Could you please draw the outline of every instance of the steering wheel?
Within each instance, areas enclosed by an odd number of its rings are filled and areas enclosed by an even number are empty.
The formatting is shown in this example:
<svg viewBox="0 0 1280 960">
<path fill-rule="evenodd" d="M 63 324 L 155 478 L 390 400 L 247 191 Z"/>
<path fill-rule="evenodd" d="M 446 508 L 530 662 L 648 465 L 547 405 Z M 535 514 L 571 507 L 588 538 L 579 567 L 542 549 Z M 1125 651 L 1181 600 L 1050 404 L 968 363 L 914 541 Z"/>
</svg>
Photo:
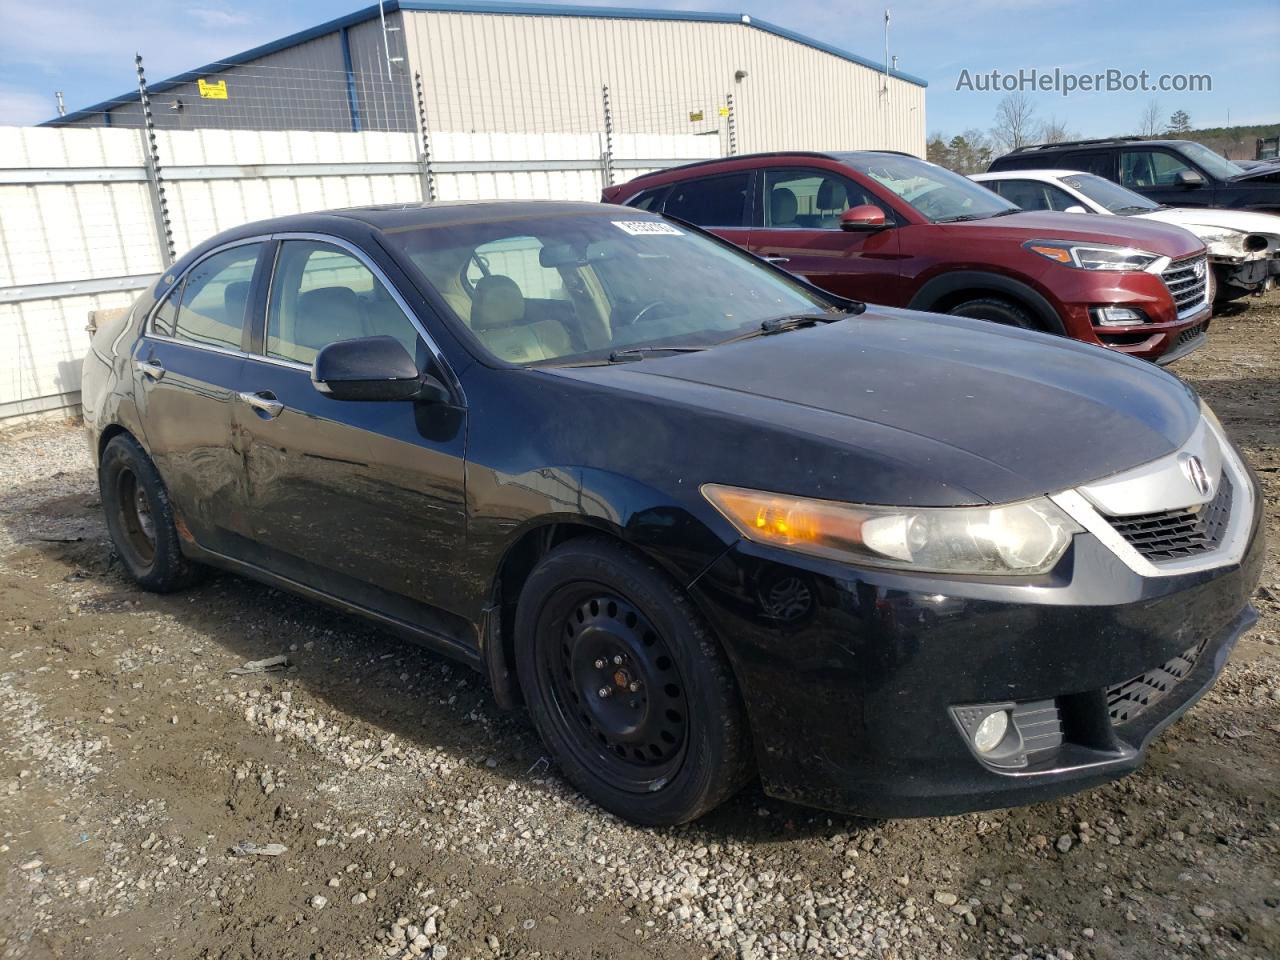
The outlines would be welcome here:
<svg viewBox="0 0 1280 960">
<path fill-rule="evenodd" d="M 657 299 L 647 303 L 636 312 L 630 322 L 633 324 L 638 323 L 645 319 L 647 314 L 651 311 L 661 306 L 670 306 L 669 302 L 663 299 Z"/>
</svg>

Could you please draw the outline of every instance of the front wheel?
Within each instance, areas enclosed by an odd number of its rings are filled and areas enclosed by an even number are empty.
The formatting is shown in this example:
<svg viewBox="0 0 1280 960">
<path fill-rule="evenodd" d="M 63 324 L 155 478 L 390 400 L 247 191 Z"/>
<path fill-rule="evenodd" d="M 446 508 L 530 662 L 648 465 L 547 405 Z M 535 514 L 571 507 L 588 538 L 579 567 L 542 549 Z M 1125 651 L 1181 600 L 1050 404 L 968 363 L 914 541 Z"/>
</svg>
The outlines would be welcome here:
<svg viewBox="0 0 1280 960">
<path fill-rule="evenodd" d="M 1004 325 L 1030 330 L 1041 330 L 1040 326 L 1026 309 L 1011 301 L 993 297 L 982 297 L 959 303 L 947 311 L 951 315 L 980 319 Z"/>
<path fill-rule="evenodd" d="M 682 591 L 650 561 L 609 540 L 592 537 L 569 541 L 549 553 L 532 572 L 521 593 L 516 616 L 517 669 L 534 725 L 570 781 L 597 804 L 625 819 L 648 825 L 671 825 L 694 819 L 731 797 L 752 775 L 751 744 L 740 695 L 725 655 Z"/>
</svg>

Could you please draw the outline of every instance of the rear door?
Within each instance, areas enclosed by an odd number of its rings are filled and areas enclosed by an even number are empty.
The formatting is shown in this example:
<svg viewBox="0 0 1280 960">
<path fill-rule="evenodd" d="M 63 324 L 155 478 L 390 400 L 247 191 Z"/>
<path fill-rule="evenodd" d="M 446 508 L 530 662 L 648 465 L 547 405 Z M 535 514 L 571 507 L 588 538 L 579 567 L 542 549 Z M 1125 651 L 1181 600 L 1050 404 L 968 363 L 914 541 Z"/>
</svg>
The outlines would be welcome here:
<svg viewBox="0 0 1280 960">
<path fill-rule="evenodd" d="M 181 521 L 203 547 L 222 553 L 233 553 L 232 531 L 238 514 L 242 465 L 232 443 L 232 411 L 247 347 L 246 314 L 256 284 L 264 283 L 259 257 L 267 245 L 264 238 L 241 241 L 213 252 L 194 264 L 155 309 L 133 351 L 135 394 L 149 451 L 160 472 Z"/>
<path fill-rule="evenodd" d="M 331 342 L 377 335 L 394 336 L 417 361 L 419 369 L 447 383 L 454 380 L 427 334 L 375 260 L 353 245 L 333 237 L 281 235 L 272 273 L 268 302 L 237 390 L 235 421 L 245 464 L 245 521 L 239 530 L 252 561 L 315 588 L 401 619 L 421 621 L 423 604 L 448 610 L 458 593 L 450 579 L 465 535 L 464 488 L 465 409 L 458 403 L 339 401 L 317 392 L 310 378 L 315 355 Z"/>
<path fill-rule="evenodd" d="M 663 212 L 702 227 L 745 249 L 749 246 L 753 188 L 753 172 L 748 170 L 694 179 L 674 184 L 663 200 Z"/>
<path fill-rule="evenodd" d="M 899 305 L 905 302 L 900 275 L 901 262 L 897 219 L 891 207 L 849 178 L 830 170 L 801 167 L 774 167 L 760 171 L 762 194 L 760 223 L 752 229 L 749 249 L 755 254 L 838 295 L 874 303 Z M 866 204 L 877 206 L 886 214 L 886 228 L 874 231 L 845 231 L 840 228 L 840 215 L 851 207 Z"/>
</svg>

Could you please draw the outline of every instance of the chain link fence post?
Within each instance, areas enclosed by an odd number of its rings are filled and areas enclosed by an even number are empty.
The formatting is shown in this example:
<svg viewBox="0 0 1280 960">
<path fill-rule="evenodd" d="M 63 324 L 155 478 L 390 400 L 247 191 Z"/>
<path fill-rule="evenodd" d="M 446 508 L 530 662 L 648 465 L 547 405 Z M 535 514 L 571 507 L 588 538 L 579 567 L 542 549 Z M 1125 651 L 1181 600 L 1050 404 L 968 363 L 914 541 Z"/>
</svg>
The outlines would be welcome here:
<svg viewBox="0 0 1280 960">
<path fill-rule="evenodd" d="M 142 131 L 143 143 L 146 159 L 146 168 L 153 215 L 163 263 L 168 268 L 177 258 L 159 154 L 155 123 L 141 54 L 135 54 L 135 62 L 144 126 Z"/>
<path fill-rule="evenodd" d="M 612 109 L 611 104 L 609 88 L 607 84 L 602 87 L 603 108 L 605 131 L 605 142 L 602 160 L 605 186 L 610 186 L 614 184 L 613 166 L 614 154 Z"/>
<path fill-rule="evenodd" d="M 734 156 L 738 153 L 736 122 L 736 112 L 734 95 L 730 93 L 726 95 L 727 103 L 728 156 Z"/>
<path fill-rule="evenodd" d="M 422 77 L 419 71 L 414 72 L 420 146 L 419 164 L 421 170 L 422 190 L 424 201 L 431 202 L 436 199 L 434 179 L 431 164 L 431 150 Z"/>
</svg>

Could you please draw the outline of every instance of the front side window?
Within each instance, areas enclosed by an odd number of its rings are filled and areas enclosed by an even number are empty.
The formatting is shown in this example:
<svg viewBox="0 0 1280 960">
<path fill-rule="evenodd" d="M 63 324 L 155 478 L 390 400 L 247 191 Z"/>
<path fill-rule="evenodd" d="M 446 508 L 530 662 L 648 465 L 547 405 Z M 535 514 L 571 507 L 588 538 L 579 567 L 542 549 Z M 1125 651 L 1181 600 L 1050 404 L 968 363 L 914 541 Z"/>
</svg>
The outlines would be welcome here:
<svg viewBox="0 0 1280 960">
<path fill-rule="evenodd" d="M 1168 186 L 1177 185 L 1179 174 L 1185 171 L 1196 172 L 1187 162 L 1172 153 L 1161 150 L 1123 150 L 1121 154 L 1121 172 L 1120 177 L 1122 185 L 1134 188 Z"/>
<path fill-rule="evenodd" d="M 767 268 L 745 253 L 673 223 L 623 206 L 608 214 L 546 216 L 535 220 L 464 222 L 388 230 L 384 239 L 431 286 L 483 348 L 498 359 L 521 365 L 603 361 L 614 351 L 643 346 L 708 346 L 760 327 L 762 320 L 835 310 L 834 302 Z"/>
<path fill-rule="evenodd" d="M 995 193 L 964 177 L 936 165 L 913 157 L 890 154 L 863 153 L 844 156 L 844 161 L 857 171 L 869 177 L 895 194 L 932 222 L 940 223 L 982 219 L 1017 212 L 1018 208 Z"/>
<path fill-rule="evenodd" d="M 155 317 L 156 332 L 202 345 L 237 350 L 241 349 L 252 279 L 262 244 L 255 242 L 232 247 L 212 255 L 195 265 L 185 276 L 171 321 L 167 317 L 168 300 Z M 162 325 L 170 321 L 173 327 L 166 330 Z"/>
<path fill-rule="evenodd" d="M 880 208 L 890 223 L 893 219 L 892 212 L 848 178 L 818 170 L 794 169 L 770 169 L 765 172 L 764 226 L 772 228 L 840 230 L 840 215 L 853 206 L 870 204 Z"/>
<path fill-rule="evenodd" d="M 735 227 L 746 225 L 750 173 L 743 172 L 734 174 L 687 181 L 673 186 L 664 206 L 665 213 L 704 227 Z"/>
<path fill-rule="evenodd" d="M 386 334 L 400 341 L 412 357 L 417 355 L 418 336 L 415 328 L 378 278 L 361 260 L 336 245 L 314 240 L 284 240 L 280 246 L 269 299 L 266 352 L 272 358 L 310 364 L 321 349 L 332 342 Z"/>
</svg>

